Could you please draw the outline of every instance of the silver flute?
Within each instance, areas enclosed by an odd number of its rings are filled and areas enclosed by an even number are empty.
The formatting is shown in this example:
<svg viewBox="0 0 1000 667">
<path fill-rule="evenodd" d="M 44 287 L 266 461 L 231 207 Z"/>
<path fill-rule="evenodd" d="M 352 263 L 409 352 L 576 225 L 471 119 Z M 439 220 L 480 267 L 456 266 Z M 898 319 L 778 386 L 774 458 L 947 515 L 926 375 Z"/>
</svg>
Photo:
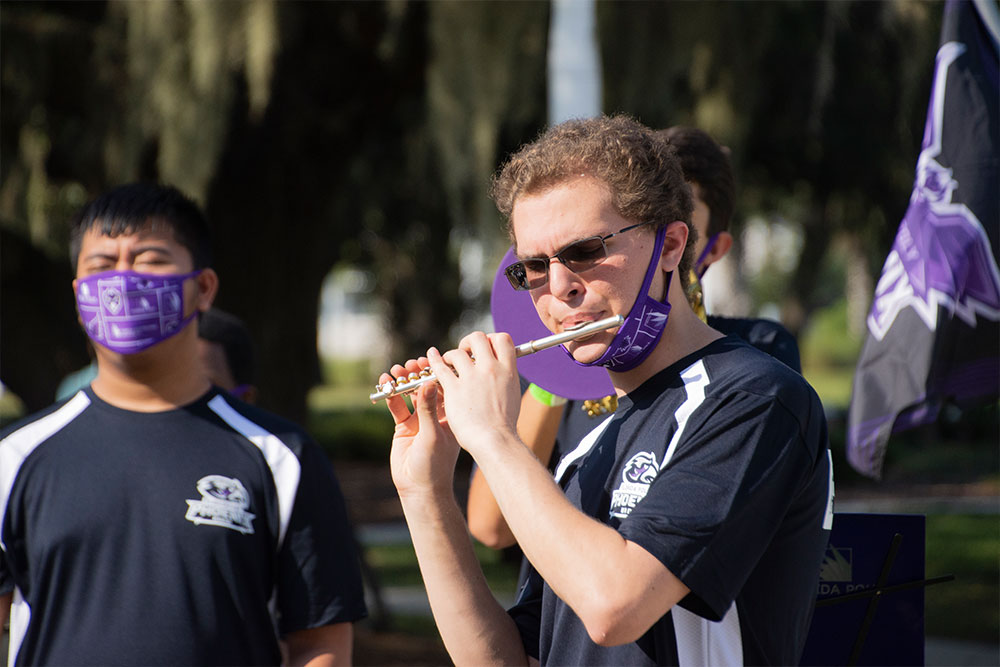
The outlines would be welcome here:
<svg viewBox="0 0 1000 667">
<path fill-rule="evenodd" d="M 518 345 L 515 349 L 516 357 L 522 357 L 567 342 L 588 336 L 613 327 L 621 326 L 624 321 L 623 315 L 616 315 L 604 319 L 584 324 L 572 329 Z M 426 368 L 418 372 L 410 373 L 406 376 L 376 386 L 376 392 L 369 395 L 372 404 L 391 396 L 408 394 L 428 382 L 437 381 L 436 377 L 430 369 Z"/>
</svg>

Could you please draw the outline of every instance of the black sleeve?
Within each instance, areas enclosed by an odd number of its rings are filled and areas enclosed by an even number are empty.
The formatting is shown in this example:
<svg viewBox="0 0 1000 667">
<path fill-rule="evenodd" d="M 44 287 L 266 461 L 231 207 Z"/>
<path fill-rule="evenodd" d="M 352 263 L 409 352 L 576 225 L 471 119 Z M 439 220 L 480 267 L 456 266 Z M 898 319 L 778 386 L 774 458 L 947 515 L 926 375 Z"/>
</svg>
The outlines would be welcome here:
<svg viewBox="0 0 1000 667">
<path fill-rule="evenodd" d="M 279 630 L 282 637 L 293 631 L 337 623 L 354 621 L 367 616 L 358 552 L 340 489 L 328 459 L 314 443 L 307 442 L 300 457 L 301 477 L 288 530 L 278 558 L 278 594 Z"/>
<path fill-rule="evenodd" d="M 5 595 L 12 592 L 14 588 L 14 583 L 12 574 L 6 561 L 6 553 L 2 550 L 0 550 L 0 595 Z"/>
<path fill-rule="evenodd" d="M 764 318 L 733 318 L 709 315 L 707 319 L 710 326 L 727 335 L 733 335 L 745 341 L 754 347 L 777 359 L 793 370 L 801 374 L 800 354 L 796 338 L 781 323 Z"/>
<path fill-rule="evenodd" d="M 657 558 L 692 591 L 681 605 L 710 620 L 721 619 L 771 540 L 798 489 L 811 474 L 814 458 L 800 436 L 799 422 L 777 401 L 743 393 L 730 396 L 702 415 L 699 425 L 689 424 L 689 432 L 666 467 L 657 476 L 646 495 L 619 528 L 625 538 L 641 546 Z"/>
<path fill-rule="evenodd" d="M 795 338 L 787 329 L 779 325 L 773 328 L 758 347 L 780 361 L 793 370 L 801 374 L 801 366 L 799 348 Z"/>
<path fill-rule="evenodd" d="M 542 605 L 542 593 L 544 584 L 539 574 L 529 566 L 529 572 L 519 592 L 517 600 L 508 612 L 514 621 L 520 633 L 525 652 L 531 657 L 539 660 L 540 646 L 540 628 Z"/>
</svg>

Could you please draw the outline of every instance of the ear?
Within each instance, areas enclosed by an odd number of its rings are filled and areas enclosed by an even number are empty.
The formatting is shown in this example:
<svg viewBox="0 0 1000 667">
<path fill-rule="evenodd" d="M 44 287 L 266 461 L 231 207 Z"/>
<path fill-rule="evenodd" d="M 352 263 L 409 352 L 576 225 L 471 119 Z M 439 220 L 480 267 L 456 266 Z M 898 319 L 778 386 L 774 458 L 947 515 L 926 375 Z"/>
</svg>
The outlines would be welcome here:
<svg viewBox="0 0 1000 667">
<path fill-rule="evenodd" d="M 196 277 L 196 282 L 198 287 L 197 304 L 197 309 L 203 312 L 208 310 L 211 306 L 218 291 L 219 283 L 219 279 L 217 273 L 211 268 L 205 268 Z"/>
<path fill-rule="evenodd" d="M 665 235 L 663 248 L 661 254 L 660 269 L 664 271 L 673 271 L 677 269 L 683 256 L 687 242 L 689 233 L 689 229 L 687 223 L 680 221 L 675 221 L 667 224 Z"/>
<path fill-rule="evenodd" d="M 711 249 L 704 259 L 703 266 L 707 267 L 719 260 L 727 254 L 731 248 L 733 243 L 733 235 L 727 231 L 723 231 L 718 234 Z"/>
</svg>

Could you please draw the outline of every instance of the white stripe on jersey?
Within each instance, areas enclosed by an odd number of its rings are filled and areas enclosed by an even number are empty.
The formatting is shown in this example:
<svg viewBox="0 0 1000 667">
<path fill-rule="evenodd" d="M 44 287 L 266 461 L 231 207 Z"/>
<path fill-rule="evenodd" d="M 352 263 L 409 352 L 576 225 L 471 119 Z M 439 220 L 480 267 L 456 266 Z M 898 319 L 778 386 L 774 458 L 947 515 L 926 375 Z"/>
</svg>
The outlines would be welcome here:
<svg viewBox="0 0 1000 667">
<path fill-rule="evenodd" d="M 226 402 L 222 395 L 218 395 L 208 402 L 208 407 L 234 429 L 245 437 L 261 450 L 270 469 L 277 490 L 279 517 L 278 549 L 282 544 L 290 521 L 301 473 L 301 464 L 290 448 L 276 436 L 242 415 Z"/>
<path fill-rule="evenodd" d="M 832 530 L 834 519 L 834 497 L 835 495 L 832 456 L 831 450 L 827 449 L 829 471 L 828 502 L 824 517 L 823 526 L 823 530 Z"/>
<path fill-rule="evenodd" d="M 736 605 L 732 604 L 720 622 L 709 621 L 677 605 L 670 609 L 676 641 L 679 664 L 682 667 L 710 665 L 717 667 L 732 665 L 743 665 L 742 637 Z M 680 373 L 687 397 L 675 412 L 676 428 L 660 465 L 661 470 L 668 465 L 678 446 L 690 417 L 704 402 L 706 390 L 710 382 L 703 360 L 699 360 Z"/>
<path fill-rule="evenodd" d="M 699 360 L 680 373 L 687 395 L 686 399 L 675 412 L 675 419 L 677 423 L 677 428 L 672 437 L 660 466 L 661 470 L 666 467 L 675 452 L 690 416 L 705 400 L 705 388 L 709 385 L 710 381 L 702 359 Z"/>
<path fill-rule="evenodd" d="M 558 464 L 554 474 L 555 480 L 558 484 L 571 463 L 586 455 L 590 450 L 611 421 L 615 415 L 612 414 L 581 439 L 577 447 L 563 457 Z"/>
<path fill-rule="evenodd" d="M 30 620 L 31 612 L 30 606 L 24 598 L 19 588 L 14 588 L 9 620 L 8 657 L 8 667 L 14 667 L 19 650 L 27 631 Z"/>
<path fill-rule="evenodd" d="M 677 644 L 678 661 L 679 667 L 699 667 L 709 665 L 713 667 L 744 665 L 741 633 L 738 613 L 734 602 L 720 622 L 709 621 L 677 605 L 670 610 Z"/>
<path fill-rule="evenodd" d="M 83 391 L 79 391 L 74 397 L 52 413 L 28 424 L 10 434 L 0 442 L 0 527 L 3 524 L 10 494 L 20 467 L 33 450 L 72 421 L 90 405 L 90 400 Z M 0 534 L 0 549 L 6 550 L 1 532 Z"/>
</svg>

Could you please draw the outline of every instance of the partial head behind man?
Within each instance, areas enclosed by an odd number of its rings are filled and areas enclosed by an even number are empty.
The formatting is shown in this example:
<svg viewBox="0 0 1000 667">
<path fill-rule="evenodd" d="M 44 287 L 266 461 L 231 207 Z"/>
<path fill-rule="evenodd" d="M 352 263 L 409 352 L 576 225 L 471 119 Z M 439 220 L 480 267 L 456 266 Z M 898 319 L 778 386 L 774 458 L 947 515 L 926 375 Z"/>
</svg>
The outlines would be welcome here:
<svg viewBox="0 0 1000 667">
<path fill-rule="evenodd" d="M 721 146 L 707 133 L 697 128 L 681 126 L 676 126 L 656 132 L 657 137 L 675 147 L 686 179 L 691 186 L 694 204 L 691 221 L 695 233 L 694 246 L 695 258 L 688 286 L 688 297 L 694 309 L 702 318 L 706 317 L 701 285 L 701 279 L 711 264 L 721 260 L 732 247 L 733 238 L 728 230 L 734 207 L 735 191 L 734 177 L 727 150 Z"/>
<path fill-rule="evenodd" d="M 199 344 L 199 352 L 210 379 L 214 384 L 247 402 L 254 403 L 256 398 L 254 345 L 249 331 L 243 321 L 234 315 L 214 307 L 201 314 L 198 324 Z"/>
<path fill-rule="evenodd" d="M 696 194 L 707 206 L 710 212 L 707 228 L 703 232 L 706 239 L 720 232 L 728 231 L 733 214 L 735 197 L 735 181 L 728 152 L 721 146 L 706 132 L 697 128 L 681 126 L 675 126 L 656 132 L 657 137 L 665 140 L 676 149 L 686 180 L 698 186 L 700 192 Z"/>
</svg>

